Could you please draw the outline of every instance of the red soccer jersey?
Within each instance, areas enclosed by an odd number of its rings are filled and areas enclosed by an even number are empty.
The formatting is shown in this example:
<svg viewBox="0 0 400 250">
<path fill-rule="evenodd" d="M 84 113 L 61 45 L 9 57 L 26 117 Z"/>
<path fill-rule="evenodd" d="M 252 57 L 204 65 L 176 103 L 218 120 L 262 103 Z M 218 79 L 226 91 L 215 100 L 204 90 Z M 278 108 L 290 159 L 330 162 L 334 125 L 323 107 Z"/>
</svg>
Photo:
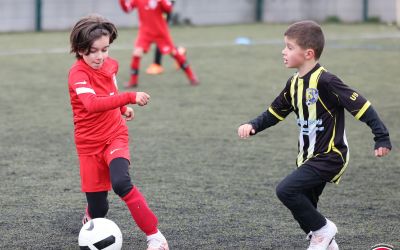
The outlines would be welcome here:
<svg viewBox="0 0 400 250">
<path fill-rule="evenodd" d="M 136 96 L 136 92 L 129 92 L 118 94 L 118 89 L 116 81 L 116 74 L 118 70 L 118 62 L 110 58 L 107 58 L 100 69 L 94 69 L 85 63 L 83 59 L 77 60 L 72 66 L 69 73 L 68 81 L 71 105 L 73 113 L 75 140 L 78 154 L 83 155 L 95 154 L 100 152 L 108 142 L 117 136 L 123 134 L 128 134 L 126 123 L 121 114 L 125 112 L 126 108 L 124 105 L 131 103 L 135 103 Z"/>
<path fill-rule="evenodd" d="M 168 0 L 131 0 L 127 2 L 124 0 L 120 0 L 121 6 L 125 12 L 128 12 L 135 8 L 139 9 L 138 10 L 139 20 L 139 35 L 153 38 L 160 37 L 169 37 L 168 25 L 163 15 L 164 12 L 169 13 L 172 9 L 172 3 Z"/>
</svg>

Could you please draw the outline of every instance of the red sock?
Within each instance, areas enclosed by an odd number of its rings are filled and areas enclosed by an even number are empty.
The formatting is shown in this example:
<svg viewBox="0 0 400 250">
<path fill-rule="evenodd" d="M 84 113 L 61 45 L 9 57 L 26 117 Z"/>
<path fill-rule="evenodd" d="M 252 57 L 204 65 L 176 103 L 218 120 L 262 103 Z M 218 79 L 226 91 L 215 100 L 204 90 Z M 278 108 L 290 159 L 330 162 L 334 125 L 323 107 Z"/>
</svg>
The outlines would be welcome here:
<svg viewBox="0 0 400 250">
<path fill-rule="evenodd" d="M 155 234 L 158 231 L 157 226 L 158 221 L 156 216 L 154 214 L 149 208 L 145 199 L 137 188 L 133 187 L 131 191 L 121 199 L 125 201 L 125 202 L 129 209 L 133 218 L 140 229 L 147 235 Z"/>
<path fill-rule="evenodd" d="M 131 65 L 131 72 L 130 85 L 136 85 L 138 83 L 138 79 L 140 63 L 141 57 L 137 56 L 132 56 Z"/>
<path fill-rule="evenodd" d="M 184 54 L 176 53 L 175 54 L 171 54 L 178 63 L 179 65 L 184 71 L 187 77 L 190 81 L 196 80 L 195 74 L 193 72 L 189 64 L 188 63 Z"/>
</svg>

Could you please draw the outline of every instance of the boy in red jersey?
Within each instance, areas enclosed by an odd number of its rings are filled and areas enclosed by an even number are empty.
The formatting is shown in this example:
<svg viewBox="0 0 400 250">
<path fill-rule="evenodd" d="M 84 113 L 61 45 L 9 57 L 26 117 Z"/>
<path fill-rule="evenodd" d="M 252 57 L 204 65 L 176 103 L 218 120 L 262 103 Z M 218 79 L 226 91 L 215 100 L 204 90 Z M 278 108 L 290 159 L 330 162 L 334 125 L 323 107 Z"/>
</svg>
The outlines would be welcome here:
<svg viewBox="0 0 400 250">
<path fill-rule="evenodd" d="M 126 204 L 134 220 L 139 227 L 147 236 L 148 250 L 159 249 L 168 250 L 168 245 L 166 239 L 157 228 L 157 218 L 148 206 L 145 199 L 137 188 L 132 185 L 129 173 L 130 156 L 128 142 L 128 129 L 125 121 L 122 116 L 128 121 L 134 119 L 134 110 L 126 104 L 137 104 L 141 106 L 146 105 L 151 97 L 145 92 L 134 92 L 118 93 L 116 78 L 118 63 L 108 56 L 109 46 L 117 36 L 117 31 L 114 25 L 99 15 L 90 15 L 79 20 L 73 28 L 70 35 L 71 53 L 75 53 L 77 60 L 70 69 L 68 80 L 70 98 L 73 114 L 76 147 L 80 164 L 80 170 L 82 190 L 86 194 L 87 206 L 83 222 L 92 218 L 105 217 L 108 211 L 108 204 L 107 195 L 112 186 L 114 191 Z"/>
<path fill-rule="evenodd" d="M 162 54 L 170 54 L 176 61 L 184 71 L 189 80 L 191 85 L 196 85 L 200 83 L 187 61 L 185 54 L 179 52 L 175 46 L 169 33 L 167 22 L 163 16 L 164 12 L 169 13 L 172 9 L 172 3 L 168 0 L 119 0 L 122 10 L 128 13 L 135 8 L 138 8 L 139 22 L 139 31 L 136 39 L 131 62 L 131 74 L 130 81 L 124 85 L 127 87 L 137 87 L 139 71 L 141 57 L 147 52 L 152 43 L 156 43 Z"/>
</svg>

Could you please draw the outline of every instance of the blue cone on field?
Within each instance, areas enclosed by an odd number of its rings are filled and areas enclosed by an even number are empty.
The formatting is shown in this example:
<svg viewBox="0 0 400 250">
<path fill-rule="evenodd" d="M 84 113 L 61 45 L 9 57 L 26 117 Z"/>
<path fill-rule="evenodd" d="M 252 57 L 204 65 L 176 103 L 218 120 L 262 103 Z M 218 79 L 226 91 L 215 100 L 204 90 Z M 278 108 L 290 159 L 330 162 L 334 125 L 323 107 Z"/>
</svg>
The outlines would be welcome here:
<svg viewBox="0 0 400 250">
<path fill-rule="evenodd" d="M 251 40 L 249 38 L 245 37 L 237 37 L 235 40 L 235 44 L 240 45 L 249 45 L 251 44 Z"/>
</svg>

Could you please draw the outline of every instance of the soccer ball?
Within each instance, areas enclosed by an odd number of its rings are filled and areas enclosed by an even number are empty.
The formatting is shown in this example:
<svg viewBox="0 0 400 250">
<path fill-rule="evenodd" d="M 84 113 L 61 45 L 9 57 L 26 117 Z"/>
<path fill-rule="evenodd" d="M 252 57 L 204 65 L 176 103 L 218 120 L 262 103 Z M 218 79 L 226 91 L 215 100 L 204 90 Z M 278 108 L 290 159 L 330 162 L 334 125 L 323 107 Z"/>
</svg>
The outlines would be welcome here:
<svg viewBox="0 0 400 250">
<path fill-rule="evenodd" d="M 83 225 L 80 231 L 78 240 L 79 246 L 81 250 L 120 250 L 122 247 L 122 236 L 121 232 L 119 228 L 113 221 L 103 218 L 96 218 L 89 221 Z"/>
</svg>

